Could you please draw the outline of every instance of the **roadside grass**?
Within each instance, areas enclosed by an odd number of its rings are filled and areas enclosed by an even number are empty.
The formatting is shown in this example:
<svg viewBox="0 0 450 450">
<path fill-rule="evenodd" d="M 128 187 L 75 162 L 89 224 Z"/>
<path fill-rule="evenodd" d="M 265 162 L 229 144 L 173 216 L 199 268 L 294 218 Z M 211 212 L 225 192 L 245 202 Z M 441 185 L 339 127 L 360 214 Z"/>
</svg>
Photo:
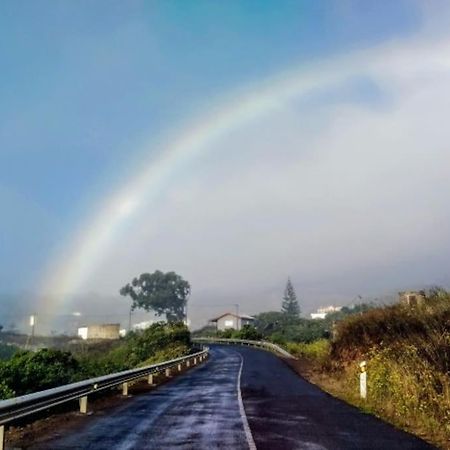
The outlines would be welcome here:
<svg viewBox="0 0 450 450">
<path fill-rule="evenodd" d="M 307 359 L 309 363 L 305 376 L 331 394 L 352 404 L 428 441 L 441 448 L 450 449 L 450 294 L 440 290 L 429 297 L 429 303 L 411 308 L 399 304 L 371 310 L 361 315 L 349 317 L 337 325 L 337 336 L 333 342 L 321 340 L 308 344 L 287 344 L 286 348 L 296 356 Z M 367 400 L 359 398 L 359 362 L 367 361 Z"/>
<path fill-rule="evenodd" d="M 326 339 L 321 339 L 310 343 L 300 343 L 288 342 L 285 346 L 286 350 L 294 356 L 298 358 L 304 358 L 311 359 L 320 364 L 324 364 L 329 360 L 330 354 L 330 341 Z"/>
</svg>

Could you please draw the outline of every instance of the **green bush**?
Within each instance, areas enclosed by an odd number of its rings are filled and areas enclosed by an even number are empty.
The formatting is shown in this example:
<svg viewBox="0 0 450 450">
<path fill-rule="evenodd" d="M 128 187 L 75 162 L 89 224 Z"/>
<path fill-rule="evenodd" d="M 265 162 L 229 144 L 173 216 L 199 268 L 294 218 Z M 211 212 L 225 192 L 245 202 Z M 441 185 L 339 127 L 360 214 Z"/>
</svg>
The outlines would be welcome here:
<svg viewBox="0 0 450 450">
<path fill-rule="evenodd" d="M 233 337 L 237 339 L 254 340 L 258 340 L 262 339 L 262 334 L 259 332 L 257 330 L 254 326 L 247 324 L 240 329 L 240 330 L 233 333 Z"/>
<path fill-rule="evenodd" d="M 54 387 L 72 382 L 133 368 L 141 365 L 159 362 L 181 356 L 189 352 L 191 347 L 190 334 L 188 329 L 182 324 L 171 324 L 157 323 L 142 331 L 131 333 L 125 338 L 115 342 L 107 341 L 94 344 L 84 344 L 79 346 L 75 354 L 51 349 L 44 349 L 37 352 L 20 352 L 7 361 L 0 362 L 0 398 L 8 398 Z"/>
<path fill-rule="evenodd" d="M 321 339 L 310 343 L 296 343 L 290 342 L 285 345 L 285 349 L 296 357 L 301 357 L 309 359 L 320 363 L 324 363 L 328 360 L 330 352 L 330 341 L 325 339 Z"/>
<path fill-rule="evenodd" d="M 44 349 L 37 352 L 22 352 L 18 353 L 10 360 L 0 363 L 0 378 L 4 385 L 4 389 L 14 391 L 16 395 L 21 395 L 50 388 L 71 382 L 75 374 L 79 367 L 78 361 L 68 352 L 50 349 Z"/>
<path fill-rule="evenodd" d="M 135 367 L 152 358 L 157 354 L 161 357 L 167 352 L 168 357 L 164 359 L 170 359 L 174 347 L 183 347 L 185 354 L 191 346 L 190 335 L 189 330 L 181 323 L 170 324 L 160 323 L 156 323 L 146 329 L 129 333 L 126 337 L 108 351 L 102 354 L 94 353 L 81 354 L 77 357 L 80 361 L 80 370 L 77 375 L 77 379 L 87 378 L 128 369 Z"/>
</svg>

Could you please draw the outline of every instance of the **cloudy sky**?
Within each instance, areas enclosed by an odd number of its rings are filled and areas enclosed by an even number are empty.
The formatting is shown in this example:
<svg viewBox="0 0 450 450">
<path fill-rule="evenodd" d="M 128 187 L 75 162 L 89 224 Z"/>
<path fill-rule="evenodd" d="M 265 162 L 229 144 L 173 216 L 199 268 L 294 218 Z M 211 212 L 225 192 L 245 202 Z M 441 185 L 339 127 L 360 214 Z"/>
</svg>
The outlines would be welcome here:
<svg viewBox="0 0 450 450">
<path fill-rule="evenodd" d="M 78 310 L 91 319 L 106 311 L 125 322 L 128 302 L 117 295 L 118 289 L 139 273 L 174 270 L 191 282 L 190 316 L 195 326 L 238 303 L 242 311 L 249 313 L 278 308 L 287 276 L 291 277 L 305 313 L 325 304 L 350 304 L 358 294 L 368 299 L 394 293 L 400 289 L 435 284 L 450 285 L 450 225 L 450 42 L 448 2 L 440 1 L 228 1 L 136 1 L 18 2 L 11 0 L 0 4 L 0 249 L 0 312 L 5 323 L 36 311 L 47 319 Z"/>
</svg>

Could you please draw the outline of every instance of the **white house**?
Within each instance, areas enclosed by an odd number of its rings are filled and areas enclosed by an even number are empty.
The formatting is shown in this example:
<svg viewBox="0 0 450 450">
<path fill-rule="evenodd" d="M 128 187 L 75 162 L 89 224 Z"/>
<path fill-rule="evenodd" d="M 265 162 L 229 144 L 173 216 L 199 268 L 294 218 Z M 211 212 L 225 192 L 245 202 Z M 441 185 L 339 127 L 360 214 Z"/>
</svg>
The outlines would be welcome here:
<svg viewBox="0 0 450 450">
<path fill-rule="evenodd" d="M 251 316 L 242 314 L 243 315 L 238 315 L 231 313 L 225 313 L 220 316 L 212 319 L 209 321 L 216 324 L 217 330 L 222 331 L 228 329 L 232 329 L 239 330 L 245 325 L 253 324 L 255 319 Z"/>
<path fill-rule="evenodd" d="M 327 307 L 323 307 L 318 309 L 316 313 L 311 313 L 310 315 L 312 319 L 325 319 L 325 318 L 329 313 L 341 311 L 342 307 L 328 306 Z"/>
</svg>

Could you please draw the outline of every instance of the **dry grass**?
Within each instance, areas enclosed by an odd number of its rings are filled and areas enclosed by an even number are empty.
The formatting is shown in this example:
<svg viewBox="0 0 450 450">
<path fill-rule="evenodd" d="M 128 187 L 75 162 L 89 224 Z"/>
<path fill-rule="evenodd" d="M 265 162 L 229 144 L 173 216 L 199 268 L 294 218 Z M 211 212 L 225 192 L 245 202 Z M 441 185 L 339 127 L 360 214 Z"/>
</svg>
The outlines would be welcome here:
<svg viewBox="0 0 450 450">
<path fill-rule="evenodd" d="M 450 449 L 450 295 L 444 291 L 435 291 L 426 305 L 412 308 L 400 305 L 395 305 L 371 310 L 359 316 L 349 317 L 338 325 L 337 337 L 331 345 L 328 358 L 316 348 L 300 348 L 293 352 L 315 362 L 311 377 L 313 381 L 331 393 L 437 445 L 441 448 Z M 359 363 L 363 360 L 367 360 L 368 380 L 368 398 L 364 401 L 359 398 Z M 324 349 L 324 343 L 317 346 Z"/>
</svg>

